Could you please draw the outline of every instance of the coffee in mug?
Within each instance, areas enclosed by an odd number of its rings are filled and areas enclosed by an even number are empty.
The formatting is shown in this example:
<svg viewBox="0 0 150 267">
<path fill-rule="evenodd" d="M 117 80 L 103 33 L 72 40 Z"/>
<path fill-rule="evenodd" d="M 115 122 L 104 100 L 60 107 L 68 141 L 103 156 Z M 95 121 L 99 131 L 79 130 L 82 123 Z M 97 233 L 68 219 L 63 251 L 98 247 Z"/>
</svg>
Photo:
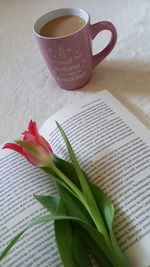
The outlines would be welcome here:
<svg viewBox="0 0 150 267">
<path fill-rule="evenodd" d="M 85 85 L 89 80 L 92 74 L 92 69 L 106 57 L 112 50 L 115 45 L 117 38 L 117 33 L 115 28 L 112 23 L 105 21 L 101 21 L 91 25 L 89 13 L 82 9 L 78 8 L 63 8 L 61 9 L 53 10 L 44 15 L 37 20 L 34 26 L 34 32 L 43 56 L 47 65 L 49 70 L 55 79 L 58 85 L 62 88 L 69 90 L 78 89 Z M 111 32 L 111 38 L 109 42 L 104 49 L 94 56 L 92 53 L 92 41 L 96 36 L 100 32 L 104 30 L 107 30 Z"/>
<path fill-rule="evenodd" d="M 47 37 L 62 37 L 73 33 L 77 31 L 82 28 L 85 24 L 86 23 L 84 19 L 78 16 L 74 15 L 64 15 L 66 16 L 61 16 L 50 21 L 43 26 L 40 31 L 40 35 Z"/>
</svg>

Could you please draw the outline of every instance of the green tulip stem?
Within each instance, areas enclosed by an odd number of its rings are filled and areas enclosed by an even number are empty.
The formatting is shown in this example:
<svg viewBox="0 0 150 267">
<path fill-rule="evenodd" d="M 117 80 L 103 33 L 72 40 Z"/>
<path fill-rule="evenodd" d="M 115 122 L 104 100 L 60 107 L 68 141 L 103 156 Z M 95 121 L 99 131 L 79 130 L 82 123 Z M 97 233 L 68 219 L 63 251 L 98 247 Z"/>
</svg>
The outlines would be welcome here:
<svg viewBox="0 0 150 267">
<path fill-rule="evenodd" d="M 54 170 L 57 175 L 62 178 L 62 179 L 73 191 L 82 202 L 83 196 L 83 194 L 82 193 L 74 183 L 62 172 L 53 164 L 52 165 L 51 163 L 50 168 Z"/>
<path fill-rule="evenodd" d="M 94 215 L 91 209 L 87 203 L 82 192 L 78 188 L 66 175 L 62 172 L 53 164 L 52 163 L 49 167 L 54 170 L 57 175 L 71 188 L 78 198 L 82 203 L 85 207 L 89 213 L 95 224 L 99 232 L 103 234 L 104 237 L 106 242 L 110 249 L 111 249 L 108 235 L 107 231 L 102 220 L 101 216 L 97 216 L 99 215 L 98 213 L 96 217 L 96 214 Z M 103 233 L 102 230 L 102 226 L 103 224 Z M 99 220 L 100 218 L 100 222 Z M 101 224 L 102 222 L 102 225 Z"/>
</svg>

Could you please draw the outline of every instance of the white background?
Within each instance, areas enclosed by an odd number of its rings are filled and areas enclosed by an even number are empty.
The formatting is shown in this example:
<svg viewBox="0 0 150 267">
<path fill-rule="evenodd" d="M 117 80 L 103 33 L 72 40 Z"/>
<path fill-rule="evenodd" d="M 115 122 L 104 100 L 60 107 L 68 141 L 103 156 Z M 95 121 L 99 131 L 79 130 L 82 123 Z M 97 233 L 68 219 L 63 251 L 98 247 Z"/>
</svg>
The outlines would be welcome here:
<svg viewBox="0 0 150 267">
<path fill-rule="evenodd" d="M 85 94 L 92 94 L 103 89 L 107 89 L 123 103 L 150 128 L 150 14 L 150 1 L 144 0 L 73 0 L 0 0 L 0 143 L 10 140 L 16 139 L 23 130 L 25 130 L 30 119 L 36 120 L 39 128 L 45 120 L 61 108 L 75 100 L 84 98 Z M 51 10 L 63 7 L 78 7 L 86 9 L 91 15 L 91 24 L 103 20 L 111 21 L 115 26 L 118 33 L 118 40 L 116 46 L 110 55 L 99 65 L 94 69 L 92 78 L 88 84 L 80 90 L 68 91 L 59 88 L 49 73 L 40 52 L 32 32 L 33 26 L 38 17 Z M 103 32 L 93 41 L 93 51 L 96 53 L 105 46 L 110 37 L 109 33 Z"/>
</svg>

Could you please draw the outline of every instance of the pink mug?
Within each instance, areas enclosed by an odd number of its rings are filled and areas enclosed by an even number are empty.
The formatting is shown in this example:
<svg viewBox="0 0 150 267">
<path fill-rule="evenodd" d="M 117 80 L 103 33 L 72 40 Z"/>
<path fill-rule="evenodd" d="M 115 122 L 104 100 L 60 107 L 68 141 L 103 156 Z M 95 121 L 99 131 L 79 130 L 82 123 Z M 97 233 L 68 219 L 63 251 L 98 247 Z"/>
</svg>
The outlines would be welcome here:
<svg viewBox="0 0 150 267">
<path fill-rule="evenodd" d="M 92 73 L 92 69 L 106 57 L 112 50 L 116 43 L 117 37 L 117 33 L 115 28 L 112 23 L 106 21 L 102 21 L 92 25 L 90 23 L 90 16 L 85 10 L 77 8 L 64 8 L 62 9 L 54 10 L 44 15 L 37 20 L 34 26 L 34 32 L 40 48 L 44 58 L 49 70 L 54 77 L 57 83 L 61 88 L 69 90 L 77 89 L 82 87 L 88 82 L 90 78 Z M 45 24 L 54 19 L 66 15 L 73 15 L 78 16 L 84 19 L 85 23 L 79 30 L 71 34 L 65 36 L 59 37 L 45 37 L 39 34 L 40 30 Z M 106 47 L 102 51 L 95 55 L 92 54 L 92 44 L 91 40 L 93 40 L 99 32 L 104 30 L 108 30 L 112 33 L 110 41 Z"/>
</svg>

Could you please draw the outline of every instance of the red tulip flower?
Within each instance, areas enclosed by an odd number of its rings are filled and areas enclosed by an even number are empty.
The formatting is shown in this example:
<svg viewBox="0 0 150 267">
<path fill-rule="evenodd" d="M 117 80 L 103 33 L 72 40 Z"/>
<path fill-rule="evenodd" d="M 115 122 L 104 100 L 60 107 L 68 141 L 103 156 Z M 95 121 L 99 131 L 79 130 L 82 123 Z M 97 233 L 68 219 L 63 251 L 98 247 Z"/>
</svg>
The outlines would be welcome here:
<svg viewBox="0 0 150 267">
<path fill-rule="evenodd" d="M 8 148 L 13 150 L 21 154 L 22 155 L 33 165 L 41 167 L 48 166 L 52 163 L 53 153 L 52 149 L 48 142 L 40 135 L 37 129 L 36 122 L 33 122 L 32 119 L 29 123 L 28 127 L 28 131 L 23 132 L 22 134 L 24 135 L 23 140 L 14 141 L 17 143 L 6 143 L 3 148 Z"/>
</svg>

